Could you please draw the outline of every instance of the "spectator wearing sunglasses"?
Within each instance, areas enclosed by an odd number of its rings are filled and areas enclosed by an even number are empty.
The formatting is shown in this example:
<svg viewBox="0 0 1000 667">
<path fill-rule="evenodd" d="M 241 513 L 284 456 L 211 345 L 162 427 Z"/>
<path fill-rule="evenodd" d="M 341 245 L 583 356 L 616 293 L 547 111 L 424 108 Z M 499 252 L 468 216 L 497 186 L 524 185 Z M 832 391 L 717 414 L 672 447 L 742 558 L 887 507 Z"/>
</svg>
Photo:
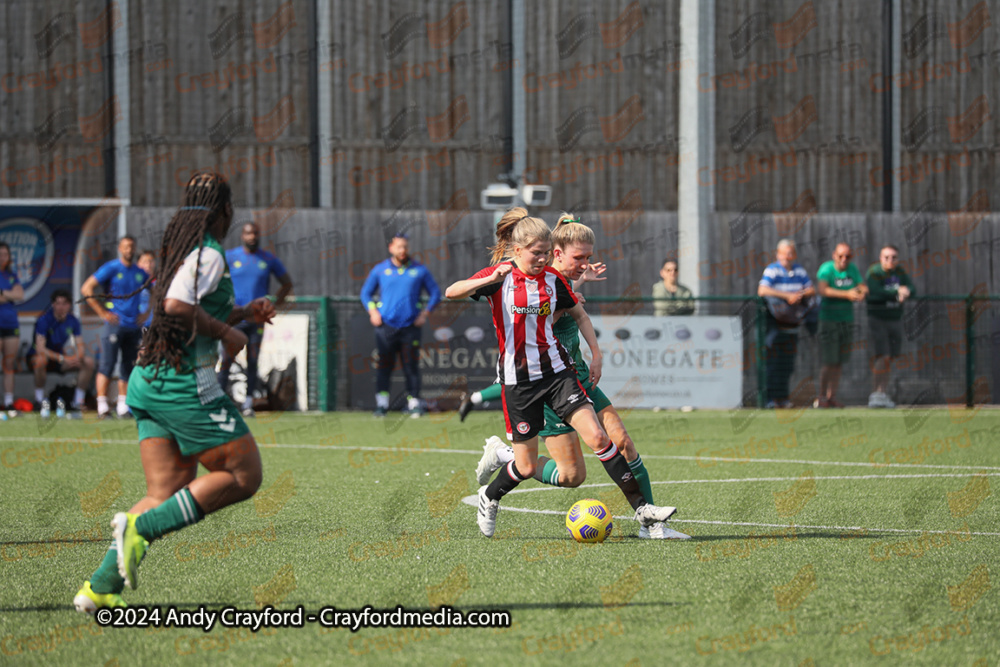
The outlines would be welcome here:
<svg viewBox="0 0 1000 667">
<path fill-rule="evenodd" d="M 840 408 L 844 406 L 836 399 L 843 365 L 849 360 L 853 344 L 854 303 L 865 299 L 869 290 L 855 264 L 850 261 L 853 255 L 850 246 L 845 243 L 838 243 L 833 252 L 832 259 L 822 264 L 817 273 L 818 291 L 822 299 L 819 311 L 819 332 L 821 364 L 819 394 L 813 405 L 818 408 Z"/>
<path fill-rule="evenodd" d="M 874 347 L 873 374 L 873 392 L 869 398 L 868 408 L 894 408 L 895 404 L 887 395 L 892 358 L 901 355 L 903 332 L 902 319 L 904 303 L 915 294 L 912 281 L 906 272 L 899 264 L 899 251 L 895 246 L 887 245 L 880 250 L 879 262 L 874 264 L 867 270 L 865 278 L 869 291 L 867 306 L 869 321 L 870 337 Z"/>
</svg>

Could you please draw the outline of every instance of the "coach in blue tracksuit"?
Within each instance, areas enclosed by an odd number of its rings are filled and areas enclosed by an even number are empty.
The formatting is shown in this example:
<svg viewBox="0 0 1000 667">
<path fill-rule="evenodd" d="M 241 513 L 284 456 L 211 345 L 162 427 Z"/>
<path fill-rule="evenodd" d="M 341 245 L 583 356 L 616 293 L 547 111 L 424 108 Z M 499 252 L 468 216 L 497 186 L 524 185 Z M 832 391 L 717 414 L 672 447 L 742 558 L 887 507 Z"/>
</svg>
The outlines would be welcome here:
<svg viewBox="0 0 1000 667">
<path fill-rule="evenodd" d="M 279 281 L 280 286 L 276 296 L 276 305 L 281 306 L 293 288 L 293 283 L 281 261 L 271 253 L 259 248 L 260 231 L 256 223 L 248 223 L 243 226 L 241 233 L 242 246 L 226 251 L 226 259 L 234 289 L 236 306 L 240 307 L 268 294 L 271 275 Z M 242 406 L 242 415 L 254 417 L 253 396 L 258 380 L 258 360 L 265 327 L 249 318 L 234 326 L 247 335 L 247 394 Z M 224 392 L 228 391 L 229 375 L 233 359 L 223 352 L 218 380 Z"/>
<path fill-rule="evenodd" d="M 361 303 L 368 311 L 371 323 L 375 327 L 379 359 L 376 384 L 376 416 L 384 417 L 389 408 L 390 377 L 398 353 L 401 358 L 408 396 L 407 410 L 414 418 L 424 413 L 419 397 L 420 388 L 419 357 L 421 329 L 429 314 L 440 301 L 441 294 L 438 286 L 427 268 L 409 256 L 409 243 L 406 235 L 398 234 L 390 240 L 388 247 L 390 257 L 376 265 L 368 275 L 361 292 Z M 421 307 L 421 291 L 427 291 L 428 299 L 426 306 Z M 380 302 L 373 300 L 376 288 L 379 292 Z"/>
<path fill-rule="evenodd" d="M 118 243 L 118 258 L 107 262 L 85 281 L 81 288 L 81 293 L 95 313 L 105 321 L 101 336 L 101 358 L 96 381 L 98 411 L 98 418 L 111 417 L 106 395 L 119 353 L 121 357 L 120 375 L 118 382 L 117 415 L 124 418 L 130 414 L 125 402 L 129 377 L 136 360 L 141 340 L 141 323 L 137 322 L 141 298 L 141 290 L 145 285 L 149 275 L 135 264 L 135 239 L 130 236 L 123 236 Z"/>
</svg>

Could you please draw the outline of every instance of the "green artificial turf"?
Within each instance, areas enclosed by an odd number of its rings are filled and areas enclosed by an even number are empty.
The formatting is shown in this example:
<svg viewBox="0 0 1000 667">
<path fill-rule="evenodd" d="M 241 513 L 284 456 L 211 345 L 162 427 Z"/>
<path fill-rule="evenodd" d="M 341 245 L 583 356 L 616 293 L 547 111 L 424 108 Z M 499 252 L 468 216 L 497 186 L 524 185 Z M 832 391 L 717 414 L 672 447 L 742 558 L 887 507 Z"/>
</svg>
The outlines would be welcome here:
<svg viewBox="0 0 1000 667">
<path fill-rule="evenodd" d="M 252 611 L 271 603 L 279 609 L 427 608 L 445 603 L 461 610 L 509 610 L 511 628 L 369 628 L 354 632 L 309 623 L 303 628 L 262 629 L 103 629 L 71 607 L 74 594 L 99 563 L 110 541 L 109 519 L 142 497 L 145 487 L 133 422 L 43 422 L 27 416 L 0 423 L 0 574 L 0 662 L 14 664 L 399 664 L 466 665 L 857 664 L 989 664 L 1000 651 L 1000 604 L 997 591 L 1000 505 L 992 491 L 1000 474 L 1000 412 L 942 410 L 845 410 L 627 413 L 623 416 L 649 471 L 657 503 L 681 508 L 671 527 L 694 536 L 687 542 L 638 540 L 635 521 L 616 517 L 612 538 L 600 545 L 579 545 L 568 538 L 562 516 L 575 500 L 591 497 L 605 501 L 617 517 L 631 513 L 595 457 L 587 452 L 588 478 L 581 489 L 554 489 L 529 481 L 504 499 L 494 540 L 479 535 L 474 507 L 461 501 L 476 492 L 474 470 L 484 439 L 503 430 L 499 412 L 474 412 L 464 424 L 453 414 L 379 420 L 360 413 L 265 416 L 249 421 L 262 449 L 265 479 L 256 497 L 154 543 L 141 566 L 140 589 L 123 594 L 129 604 L 217 611 L 228 606 Z"/>
</svg>

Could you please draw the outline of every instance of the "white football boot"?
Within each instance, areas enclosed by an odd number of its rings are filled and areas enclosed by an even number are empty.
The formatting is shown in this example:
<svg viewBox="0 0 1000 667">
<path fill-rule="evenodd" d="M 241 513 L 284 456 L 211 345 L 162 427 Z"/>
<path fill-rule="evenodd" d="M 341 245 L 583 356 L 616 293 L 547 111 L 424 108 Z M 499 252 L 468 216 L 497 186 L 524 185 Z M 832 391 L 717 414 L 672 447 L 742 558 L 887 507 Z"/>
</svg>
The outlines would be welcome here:
<svg viewBox="0 0 1000 667">
<path fill-rule="evenodd" d="M 479 500 L 477 515 L 477 522 L 483 535 L 487 537 L 492 537 L 495 531 L 496 519 L 499 509 L 499 501 L 489 499 L 485 494 L 487 486 L 483 484 L 480 488 L 477 495 Z"/>
</svg>

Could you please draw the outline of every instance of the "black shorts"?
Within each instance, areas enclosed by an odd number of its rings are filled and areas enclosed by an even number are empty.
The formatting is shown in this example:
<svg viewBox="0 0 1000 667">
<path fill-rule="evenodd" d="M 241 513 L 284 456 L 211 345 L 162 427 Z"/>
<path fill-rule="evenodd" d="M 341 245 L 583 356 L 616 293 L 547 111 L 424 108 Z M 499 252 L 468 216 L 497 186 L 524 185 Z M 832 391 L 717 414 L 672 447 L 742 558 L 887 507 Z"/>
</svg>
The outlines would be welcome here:
<svg viewBox="0 0 1000 667">
<path fill-rule="evenodd" d="M 51 359 L 47 359 L 46 372 L 54 374 L 62 374 L 63 372 L 62 366 L 63 364 L 57 360 Z M 29 369 L 34 369 L 34 364 L 37 357 L 37 352 L 34 354 L 30 354 L 26 356 L 26 364 Z"/>
<path fill-rule="evenodd" d="M 3 339 L 13 337 L 19 337 L 20 333 L 18 328 L 0 328 L 0 339 Z"/>
<path fill-rule="evenodd" d="M 578 380 L 575 369 L 567 368 L 553 376 L 532 382 L 513 385 L 503 385 L 502 401 L 508 437 L 513 442 L 525 442 L 535 437 L 545 426 L 545 404 L 549 405 L 559 417 L 563 423 L 567 423 L 571 414 L 581 407 L 593 403 Z"/>
</svg>

